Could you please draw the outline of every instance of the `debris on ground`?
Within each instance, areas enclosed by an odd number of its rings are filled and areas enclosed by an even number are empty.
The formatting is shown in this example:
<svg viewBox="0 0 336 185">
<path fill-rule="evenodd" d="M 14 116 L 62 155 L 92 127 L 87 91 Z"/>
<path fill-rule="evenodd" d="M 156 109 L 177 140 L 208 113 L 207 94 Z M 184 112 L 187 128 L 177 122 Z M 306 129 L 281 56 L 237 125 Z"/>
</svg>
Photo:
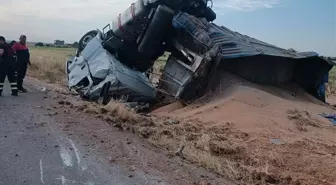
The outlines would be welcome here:
<svg viewBox="0 0 336 185">
<path fill-rule="evenodd" d="M 181 146 L 179 148 L 175 153 L 175 155 L 182 157 L 183 157 L 183 151 L 185 147 L 185 144 L 181 144 Z"/>
<path fill-rule="evenodd" d="M 336 126 L 336 114 L 331 114 L 321 113 L 323 114 L 318 114 L 321 116 L 328 119 L 332 124 Z"/>
<path fill-rule="evenodd" d="M 271 143 L 275 144 L 276 145 L 281 145 L 286 143 L 279 139 L 270 139 Z"/>
<path fill-rule="evenodd" d="M 173 125 L 181 123 L 177 120 L 175 119 L 174 119 L 169 119 L 164 122 L 165 125 Z"/>
</svg>

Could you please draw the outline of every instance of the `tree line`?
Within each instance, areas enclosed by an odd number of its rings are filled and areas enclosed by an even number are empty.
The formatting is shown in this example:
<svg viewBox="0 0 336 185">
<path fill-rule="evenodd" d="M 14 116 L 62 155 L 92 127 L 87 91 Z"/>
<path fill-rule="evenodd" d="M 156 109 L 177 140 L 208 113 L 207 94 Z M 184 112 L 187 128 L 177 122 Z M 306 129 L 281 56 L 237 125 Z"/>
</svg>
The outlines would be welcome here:
<svg viewBox="0 0 336 185">
<path fill-rule="evenodd" d="M 77 48 L 78 46 L 78 42 L 75 42 L 71 44 L 58 45 L 50 44 L 46 44 L 42 42 L 39 42 L 37 43 L 33 46 L 38 47 L 52 47 L 67 48 L 71 48 L 69 47 Z"/>
</svg>

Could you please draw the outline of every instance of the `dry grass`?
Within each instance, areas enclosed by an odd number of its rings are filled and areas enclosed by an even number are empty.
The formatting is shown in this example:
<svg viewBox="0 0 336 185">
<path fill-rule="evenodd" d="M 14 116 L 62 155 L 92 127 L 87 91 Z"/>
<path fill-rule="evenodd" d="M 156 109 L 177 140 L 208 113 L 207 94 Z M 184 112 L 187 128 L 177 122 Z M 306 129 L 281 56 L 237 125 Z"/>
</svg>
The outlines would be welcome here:
<svg viewBox="0 0 336 185">
<path fill-rule="evenodd" d="M 321 127 L 321 126 L 316 119 L 313 118 L 310 113 L 306 111 L 301 111 L 296 109 L 292 109 L 287 111 L 289 121 L 290 120 L 295 122 L 297 129 L 301 131 L 306 132 L 308 131 L 307 127 L 309 126 L 316 127 Z"/>
<path fill-rule="evenodd" d="M 138 114 L 132 109 L 128 107 L 127 107 L 125 103 L 121 101 L 114 100 L 114 101 L 109 102 L 108 104 L 100 108 L 102 113 L 107 113 L 112 116 L 116 116 L 122 120 L 123 121 L 136 121 L 138 118 Z"/>
<path fill-rule="evenodd" d="M 217 126 L 211 123 L 205 123 L 198 120 L 185 120 L 178 124 L 172 125 L 163 124 L 170 118 L 152 117 L 152 125 L 150 126 L 136 125 L 133 130 L 141 135 L 145 135 L 149 142 L 166 150 L 172 153 L 179 149 L 181 145 L 186 146 L 182 152 L 182 156 L 190 161 L 198 164 L 239 183 L 245 184 L 262 183 L 266 181 L 256 179 L 252 177 L 250 168 L 255 169 L 254 167 L 248 166 L 244 166 L 245 161 L 249 161 L 250 159 L 246 153 L 245 147 L 242 143 L 247 140 L 236 136 L 245 134 L 233 129 L 230 124 L 222 126 Z"/>
<path fill-rule="evenodd" d="M 113 121 L 132 122 L 136 122 L 139 118 L 139 116 L 134 109 L 128 107 L 127 104 L 120 100 L 112 100 L 106 105 L 105 106 L 100 104 L 88 102 L 84 102 L 84 103 L 77 106 L 78 111 L 83 111 L 86 113 L 97 115 L 112 117 L 114 118 Z"/>
<path fill-rule="evenodd" d="M 31 47 L 30 49 L 31 57 L 31 61 L 32 65 L 29 68 L 28 75 L 50 83 L 59 83 L 61 84 L 65 82 L 65 63 L 67 58 L 75 53 L 75 49 L 71 48 L 41 48 Z"/>
</svg>

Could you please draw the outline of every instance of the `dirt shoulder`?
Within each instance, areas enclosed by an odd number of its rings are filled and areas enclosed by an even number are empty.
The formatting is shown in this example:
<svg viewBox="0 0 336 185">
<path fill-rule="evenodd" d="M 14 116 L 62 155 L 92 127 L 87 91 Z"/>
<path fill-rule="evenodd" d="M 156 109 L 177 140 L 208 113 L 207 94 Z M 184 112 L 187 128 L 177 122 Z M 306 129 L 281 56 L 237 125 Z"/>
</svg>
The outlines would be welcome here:
<svg viewBox="0 0 336 185">
<path fill-rule="evenodd" d="M 35 79 L 29 78 L 28 81 L 32 88 L 45 92 L 44 101 L 45 102 L 41 108 L 45 109 L 47 115 L 58 123 L 54 126 L 70 137 L 74 137 L 78 139 L 88 152 L 92 152 L 104 159 L 103 162 L 112 166 L 124 166 L 128 171 L 130 179 L 137 176 L 147 179 L 149 184 L 199 185 L 208 184 L 218 185 L 227 184 L 235 184 L 222 177 L 208 171 L 200 166 L 187 161 L 180 157 L 172 155 L 169 151 L 154 146 L 147 140 L 141 139 L 142 134 L 133 134 L 138 132 L 131 128 L 139 123 L 134 124 L 124 122 L 115 116 L 105 113 L 104 116 L 96 113 L 95 105 L 83 101 L 69 94 L 63 87 L 46 84 Z M 146 119 L 146 124 L 150 122 Z M 141 127 L 144 129 L 149 127 Z M 143 122 L 138 124 L 145 124 Z"/>
</svg>

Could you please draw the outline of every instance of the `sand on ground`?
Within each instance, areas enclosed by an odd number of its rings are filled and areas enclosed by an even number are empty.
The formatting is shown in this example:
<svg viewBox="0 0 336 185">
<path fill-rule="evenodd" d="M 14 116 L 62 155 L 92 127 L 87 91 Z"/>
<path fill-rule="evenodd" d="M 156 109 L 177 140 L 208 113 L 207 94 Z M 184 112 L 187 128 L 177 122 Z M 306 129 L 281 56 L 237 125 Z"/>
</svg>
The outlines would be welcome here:
<svg viewBox="0 0 336 185">
<path fill-rule="evenodd" d="M 300 184 L 318 185 L 323 184 L 327 185 L 336 184 L 336 127 L 326 119 L 320 116 L 321 113 L 334 113 L 332 107 L 325 105 L 314 98 L 295 85 L 288 84 L 281 87 L 264 86 L 251 83 L 229 73 L 221 71 L 218 74 L 218 86 L 206 95 L 190 105 L 183 107 L 179 102 L 156 110 L 152 113 L 159 117 L 168 117 L 180 120 L 196 120 L 187 122 L 196 126 L 189 131 L 196 136 L 189 140 L 194 149 L 211 153 L 221 165 L 216 165 L 214 169 L 225 174 L 229 174 L 237 180 L 245 183 Z M 228 166 L 233 169 L 226 170 Z"/>
</svg>

